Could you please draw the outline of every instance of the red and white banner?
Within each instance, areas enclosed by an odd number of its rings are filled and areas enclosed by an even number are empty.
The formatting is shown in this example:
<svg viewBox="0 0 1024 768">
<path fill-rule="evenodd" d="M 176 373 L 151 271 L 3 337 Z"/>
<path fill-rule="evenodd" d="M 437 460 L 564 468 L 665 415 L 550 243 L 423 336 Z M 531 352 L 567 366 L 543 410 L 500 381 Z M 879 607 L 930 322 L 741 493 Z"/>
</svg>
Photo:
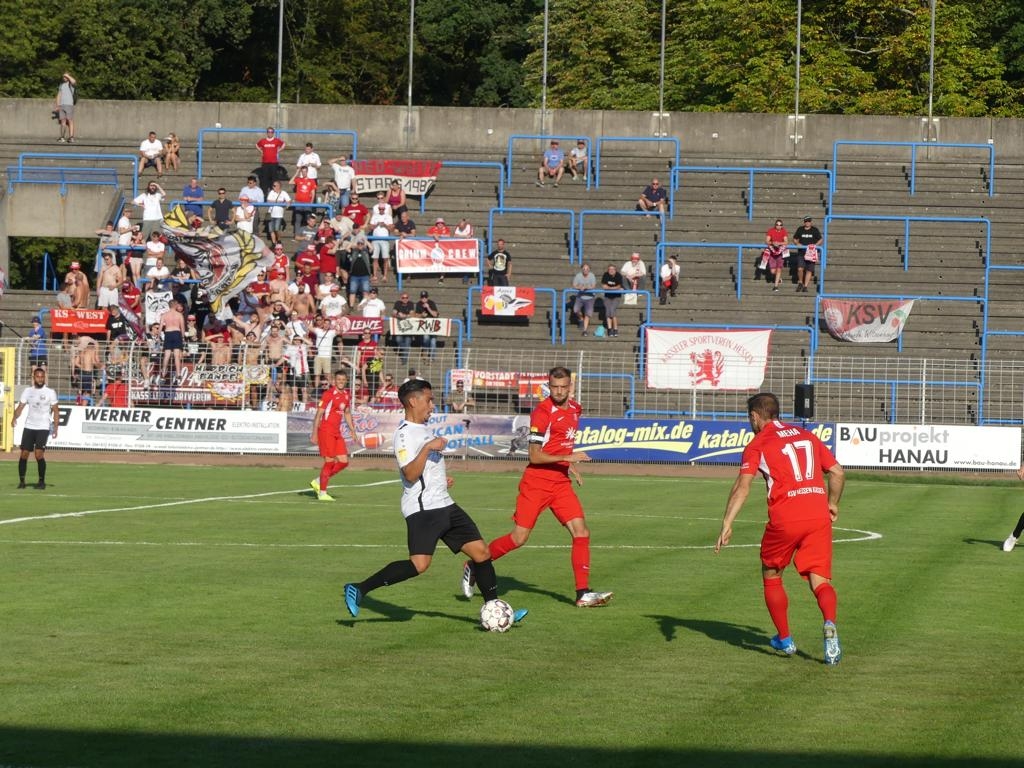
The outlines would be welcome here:
<svg viewBox="0 0 1024 768">
<path fill-rule="evenodd" d="M 106 334 L 107 310 L 74 309 L 54 308 L 51 311 L 51 332 L 56 333 L 95 334 Z"/>
<path fill-rule="evenodd" d="M 474 273 L 479 272 L 479 242 L 475 239 L 461 239 L 447 238 L 442 240 L 401 239 L 396 242 L 396 256 L 398 271 L 403 274 Z"/>
<path fill-rule="evenodd" d="M 535 290 L 531 287 L 517 287 L 513 286 L 501 287 L 493 287 L 487 286 L 482 289 L 482 314 L 500 316 L 523 316 L 532 317 L 535 313 Z"/>
<path fill-rule="evenodd" d="M 367 332 L 378 336 L 384 332 L 384 318 L 378 317 L 348 316 L 346 315 L 337 318 L 333 321 L 335 329 L 343 336 L 359 336 Z"/>
<path fill-rule="evenodd" d="M 438 161 L 404 160 L 353 160 L 350 164 L 357 174 L 353 181 L 353 191 L 362 194 L 367 194 L 389 190 L 392 180 L 399 180 L 406 195 L 422 196 L 426 194 L 436 181 L 442 163 Z"/>
<path fill-rule="evenodd" d="M 456 383 L 461 381 L 466 391 L 474 391 L 515 390 L 519 397 L 543 398 L 547 396 L 548 373 L 493 371 L 487 371 L 467 369 L 451 369 L 450 374 L 450 386 L 454 389 Z"/>
<path fill-rule="evenodd" d="M 446 336 L 451 335 L 451 319 L 445 318 L 398 318 L 392 317 L 389 319 L 390 325 L 390 335 L 396 335 L 425 336 L 423 335 Z"/>
<path fill-rule="evenodd" d="M 659 328 L 646 328 L 646 359 L 647 385 L 652 388 L 667 389 L 736 390 L 758 390 L 763 382 L 770 346 L 771 330 L 690 330 Z"/>
<path fill-rule="evenodd" d="M 830 334 L 837 339 L 853 342 L 890 342 L 900 336 L 914 304 L 913 300 L 899 301 L 873 300 L 869 301 L 857 300 L 821 299 L 821 309 Z"/>
</svg>

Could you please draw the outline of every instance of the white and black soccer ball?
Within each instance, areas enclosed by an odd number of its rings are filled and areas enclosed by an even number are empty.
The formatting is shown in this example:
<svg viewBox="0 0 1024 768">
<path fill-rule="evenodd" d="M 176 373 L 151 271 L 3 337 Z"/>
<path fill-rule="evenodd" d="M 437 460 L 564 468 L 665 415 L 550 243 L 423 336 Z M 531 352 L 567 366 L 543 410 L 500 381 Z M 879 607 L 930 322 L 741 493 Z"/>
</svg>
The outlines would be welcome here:
<svg viewBox="0 0 1024 768">
<path fill-rule="evenodd" d="M 513 624 L 514 613 L 512 607 L 505 601 L 497 599 L 485 602 L 481 609 L 480 620 L 482 628 L 490 632 L 507 632 Z"/>
</svg>

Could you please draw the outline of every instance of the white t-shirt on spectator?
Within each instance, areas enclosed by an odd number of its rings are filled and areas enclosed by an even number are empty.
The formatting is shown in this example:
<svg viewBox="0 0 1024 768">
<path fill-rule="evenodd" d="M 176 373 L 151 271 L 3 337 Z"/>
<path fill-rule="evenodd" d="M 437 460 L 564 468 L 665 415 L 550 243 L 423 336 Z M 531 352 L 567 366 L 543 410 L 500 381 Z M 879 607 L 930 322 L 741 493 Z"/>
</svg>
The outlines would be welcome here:
<svg viewBox="0 0 1024 768">
<path fill-rule="evenodd" d="M 355 170 L 349 165 L 343 166 L 337 163 L 332 163 L 331 168 L 333 169 L 335 186 L 336 185 L 340 191 L 350 190 L 352 181 L 356 175 Z"/>
<path fill-rule="evenodd" d="M 133 204 L 143 206 L 143 221 L 150 221 L 163 220 L 163 214 L 160 206 L 164 196 L 160 192 L 149 193 L 147 192 L 140 195 L 133 200 Z"/>
<path fill-rule="evenodd" d="M 162 143 L 158 138 L 151 141 L 148 138 L 142 141 L 139 148 L 140 152 L 147 158 L 152 159 L 161 155 L 164 151 L 164 147 Z"/>
<path fill-rule="evenodd" d="M 292 201 L 287 192 L 283 190 L 276 192 L 272 190 L 267 194 L 267 202 L 272 203 L 283 203 L 279 205 L 272 206 L 269 210 L 269 218 L 283 219 L 285 214 L 285 206 Z"/>
</svg>

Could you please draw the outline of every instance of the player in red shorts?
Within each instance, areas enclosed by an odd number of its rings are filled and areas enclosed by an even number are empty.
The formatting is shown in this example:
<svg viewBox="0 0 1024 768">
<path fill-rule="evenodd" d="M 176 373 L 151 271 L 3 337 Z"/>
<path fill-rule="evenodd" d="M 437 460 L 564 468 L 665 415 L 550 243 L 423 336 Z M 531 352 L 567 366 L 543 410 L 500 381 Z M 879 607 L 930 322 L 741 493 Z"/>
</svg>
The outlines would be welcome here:
<svg viewBox="0 0 1024 768">
<path fill-rule="evenodd" d="M 351 397 L 348 387 L 348 375 L 338 370 L 334 375 L 334 385 L 325 391 L 319 402 L 314 419 L 311 438 L 318 446 L 323 463 L 319 477 L 311 481 L 310 485 L 317 494 L 319 501 L 334 501 L 327 491 L 329 479 L 347 466 L 349 462 L 346 444 L 342 434 L 342 419 L 346 422 L 353 437 L 357 434 L 351 411 Z"/>
<path fill-rule="evenodd" d="M 541 512 L 549 508 L 561 524 L 567 528 L 572 538 L 571 559 L 576 589 L 576 605 L 580 607 L 596 607 L 606 605 L 614 593 L 592 591 L 589 586 L 590 556 L 590 534 L 580 502 L 572 486 L 570 475 L 581 485 L 583 480 L 574 464 L 591 459 L 585 452 L 573 451 L 581 410 L 580 404 L 570 398 L 572 387 L 571 372 L 562 366 L 549 370 L 550 395 L 530 414 L 529 463 L 520 482 L 512 532 L 489 543 L 491 559 L 496 560 L 526 543 Z M 474 574 L 472 563 L 467 562 L 463 569 L 462 590 L 468 599 L 473 595 Z"/>
<path fill-rule="evenodd" d="M 810 431 L 779 421 L 779 400 L 772 393 L 761 393 L 748 400 L 748 415 L 755 437 L 744 450 L 739 474 L 729 496 L 720 534 L 715 545 L 716 554 L 730 542 L 733 524 L 748 496 L 754 477 L 759 471 L 766 480 L 769 521 L 761 541 L 761 557 L 765 602 L 778 634 L 769 641 L 773 648 L 788 655 L 797 653 L 788 626 L 788 599 L 782 583 L 782 571 L 793 561 L 799 574 L 808 581 L 823 615 L 824 657 L 827 665 L 838 665 L 842 654 L 836 627 L 837 596 L 831 583 L 832 525 L 837 518 L 845 480 L 843 469 L 826 446 Z M 822 473 L 827 474 L 827 494 L 822 481 Z"/>
</svg>

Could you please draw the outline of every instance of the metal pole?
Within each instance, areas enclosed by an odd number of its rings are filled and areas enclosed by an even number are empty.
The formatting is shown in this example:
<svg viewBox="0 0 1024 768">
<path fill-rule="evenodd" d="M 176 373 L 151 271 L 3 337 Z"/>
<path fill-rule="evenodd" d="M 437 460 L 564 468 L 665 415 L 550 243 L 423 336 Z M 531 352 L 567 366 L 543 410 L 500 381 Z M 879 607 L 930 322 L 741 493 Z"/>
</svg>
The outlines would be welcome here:
<svg viewBox="0 0 1024 768">
<path fill-rule="evenodd" d="M 281 101 L 282 75 L 283 41 L 284 15 L 284 0 L 279 0 L 279 22 L 278 37 L 277 66 L 275 128 L 281 129 L 281 112 L 282 108 Z"/>
<path fill-rule="evenodd" d="M 802 0 L 797 0 L 796 48 L 795 67 L 795 107 L 794 111 L 795 119 L 794 132 L 797 133 L 796 126 L 798 122 L 800 111 L 800 81 L 802 20 Z"/>
<path fill-rule="evenodd" d="M 662 0 L 661 9 L 661 29 L 660 52 L 659 93 L 659 136 L 664 136 L 665 132 L 663 127 L 664 109 L 664 92 L 665 70 L 666 48 L 666 0 Z"/>
<path fill-rule="evenodd" d="M 931 0 L 930 19 L 930 43 L 929 66 L 928 118 L 928 135 L 931 136 L 931 129 L 933 113 L 934 64 L 935 52 L 935 31 L 936 9 L 936 0 Z"/>
<path fill-rule="evenodd" d="M 541 133 L 544 133 L 546 129 L 546 112 L 547 90 L 548 66 L 548 40 L 549 18 L 549 1 L 545 0 L 544 5 L 543 40 L 542 71 L 542 94 L 541 117 Z"/>
<path fill-rule="evenodd" d="M 409 25 L 408 58 L 408 70 L 407 111 L 406 142 L 407 148 L 411 140 L 412 124 L 413 88 L 414 46 L 415 0 L 410 0 Z"/>
</svg>

